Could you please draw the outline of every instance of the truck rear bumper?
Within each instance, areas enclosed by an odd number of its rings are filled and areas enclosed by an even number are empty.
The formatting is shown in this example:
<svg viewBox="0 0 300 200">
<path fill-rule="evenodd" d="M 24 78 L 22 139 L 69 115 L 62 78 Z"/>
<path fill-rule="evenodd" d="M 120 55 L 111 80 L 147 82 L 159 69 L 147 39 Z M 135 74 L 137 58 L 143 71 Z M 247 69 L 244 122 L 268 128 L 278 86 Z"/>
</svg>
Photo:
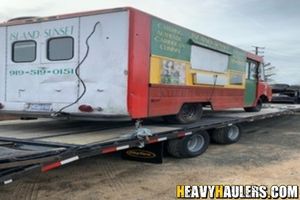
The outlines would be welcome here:
<svg viewBox="0 0 300 200">
<path fill-rule="evenodd" d="M 9 115 L 18 117 L 23 118 L 49 118 L 65 120 L 77 120 L 98 121 L 129 121 L 131 120 L 130 116 L 126 115 L 111 115 L 99 114 L 79 113 L 65 113 L 45 112 L 38 112 L 18 111 L 10 111 L 2 110 L 4 111 L 0 111 L 0 115 Z"/>
</svg>

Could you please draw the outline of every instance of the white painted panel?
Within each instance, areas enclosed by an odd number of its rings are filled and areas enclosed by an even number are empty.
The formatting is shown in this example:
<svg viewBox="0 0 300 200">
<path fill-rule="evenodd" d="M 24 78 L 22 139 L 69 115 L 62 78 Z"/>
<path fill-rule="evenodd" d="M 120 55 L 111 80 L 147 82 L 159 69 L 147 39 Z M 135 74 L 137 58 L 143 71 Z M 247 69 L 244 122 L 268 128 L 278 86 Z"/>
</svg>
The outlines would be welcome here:
<svg viewBox="0 0 300 200">
<path fill-rule="evenodd" d="M 39 95 L 38 97 L 39 86 L 38 84 L 39 80 L 39 76 L 35 76 L 31 75 L 32 70 L 36 69 L 39 64 L 40 56 L 38 44 L 40 43 L 41 39 L 39 33 L 40 26 L 37 22 L 36 24 L 29 24 L 23 25 L 11 26 L 7 28 L 7 44 L 6 48 L 7 52 L 6 58 L 7 60 L 6 81 L 6 97 L 8 102 L 38 102 Z M 36 59 L 34 62 L 24 63 L 14 63 L 12 60 L 12 46 L 14 42 L 19 41 L 23 41 L 25 40 L 34 40 L 37 44 Z"/>
<path fill-rule="evenodd" d="M 7 84 L 0 84 L 0 92 L 6 90 L 6 95 L 5 110 L 26 112 L 27 103 L 49 103 L 54 112 L 60 110 L 61 108 L 74 102 L 83 91 L 82 84 L 78 89 L 78 80 L 75 74 L 75 69 L 78 64 L 85 56 L 87 50 L 86 43 L 87 38 L 93 30 L 95 24 L 99 22 L 94 33 L 89 40 L 90 50 L 86 60 L 82 64 L 79 71 L 80 75 L 87 87 L 87 91 L 81 100 L 76 104 L 63 110 L 64 112 L 77 113 L 84 115 L 128 115 L 127 106 L 127 85 L 128 63 L 129 16 L 128 12 L 120 12 L 118 13 L 110 13 L 92 16 L 78 17 L 70 19 L 59 20 L 48 22 L 11 26 L 7 28 L 7 46 L 1 44 L 3 37 L 0 38 L 0 45 L 4 47 L 0 51 L 0 64 L 7 60 L 7 72 L 3 71 L 5 67 L 0 68 L 1 75 L 6 76 Z M 51 61 L 47 60 L 47 40 L 51 37 L 67 36 L 65 35 L 74 37 L 74 55 L 73 59 L 66 61 Z M 37 44 L 36 61 L 28 63 L 16 63 L 11 61 L 11 56 L 13 42 L 23 40 L 35 40 Z M 91 113 L 83 113 L 78 110 L 79 104 L 87 104 L 100 109 Z M 9 52 L 8 53 L 5 59 L 5 52 Z"/>
<path fill-rule="evenodd" d="M 194 83 L 197 84 L 202 84 L 215 85 L 213 84 L 220 85 L 226 85 L 227 81 L 227 77 L 223 75 L 220 75 L 216 76 L 212 74 L 209 74 L 197 73 L 194 78 Z"/>
<path fill-rule="evenodd" d="M 7 54 L 7 59 L 8 63 L 7 68 L 7 83 L 6 87 L 7 95 L 7 100 L 10 102 L 38 103 L 66 103 L 68 104 L 76 100 L 78 94 L 77 83 L 77 79 L 74 72 L 78 62 L 78 24 L 79 18 L 74 18 L 72 19 L 58 20 L 49 22 L 12 26 L 8 27 Z M 73 59 L 66 61 L 47 61 L 47 42 L 49 38 L 63 37 L 65 36 L 70 36 L 74 38 L 74 55 Z M 12 44 L 17 41 L 22 41 L 25 40 L 34 40 L 36 43 L 36 59 L 34 62 L 24 63 L 16 63 L 12 61 Z"/>
<path fill-rule="evenodd" d="M 197 69 L 201 70 L 217 72 L 223 73 L 227 71 L 229 56 L 209 49 L 196 46 L 192 46 L 191 55 L 191 65 L 193 69 Z"/>
<path fill-rule="evenodd" d="M 75 69 L 78 64 L 79 32 L 79 18 L 74 18 L 68 19 L 46 22 L 41 24 L 41 29 L 44 33 L 44 40 L 40 43 L 41 53 L 41 63 L 40 67 L 46 70 L 52 72 L 45 76 L 41 76 L 40 83 L 40 97 L 39 95 L 40 102 L 44 102 L 69 103 L 73 102 L 77 99 L 78 95 L 78 80 L 75 74 Z M 74 41 L 74 45 L 73 58 L 69 60 L 56 61 L 52 61 L 48 60 L 47 56 L 47 41 L 51 38 L 64 37 L 72 37 Z"/>
<path fill-rule="evenodd" d="M 128 59 L 128 48 L 129 26 L 129 17 L 128 12 L 121 12 L 117 13 L 111 13 L 94 16 L 80 17 L 80 60 L 82 60 L 85 55 L 87 49 L 85 44 L 87 39 L 98 21 L 100 23 L 96 26 L 96 30 L 89 40 L 90 50 L 87 58 L 81 66 L 80 71 L 81 76 L 87 87 L 86 93 L 79 103 L 88 103 L 94 107 L 99 107 L 104 110 L 97 114 L 118 115 L 127 115 L 127 81 Z M 84 92 L 81 85 L 80 93 Z"/>
<path fill-rule="evenodd" d="M 68 64 L 73 62 L 77 63 L 78 61 L 78 55 L 79 23 L 79 17 L 74 18 L 52 21 L 41 23 L 41 25 L 40 29 L 43 33 L 43 37 L 44 39 L 41 43 L 41 53 L 46 55 L 44 56 L 41 56 L 41 63 L 46 63 L 59 65 L 63 65 Z M 67 60 L 57 61 L 48 60 L 47 55 L 46 57 L 47 51 L 47 47 L 46 45 L 48 40 L 52 38 L 58 38 L 61 37 L 72 37 L 74 40 L 74 55 L 72 59 L 71 60 Z"/>
<path fill-rule="evenodd" d="M 6 50 L 5 46 L 6 36 L 6 28 L 4 27 L 0 27 L 0 102 L 4 103 L 3 102 L 5 99 L 5 56 Z"/>
</svg>

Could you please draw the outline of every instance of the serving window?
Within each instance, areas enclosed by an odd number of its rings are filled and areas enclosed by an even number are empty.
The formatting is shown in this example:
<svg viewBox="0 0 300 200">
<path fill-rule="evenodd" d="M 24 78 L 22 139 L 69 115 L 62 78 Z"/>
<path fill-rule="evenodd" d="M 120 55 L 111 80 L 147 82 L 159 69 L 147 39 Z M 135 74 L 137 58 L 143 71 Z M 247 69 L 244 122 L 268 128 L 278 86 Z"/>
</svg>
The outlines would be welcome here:
<svg viewBox="0 0 300 200">
<path fill-rule="evenodd" d="M 229 55 L 228 55 L 224 53 L 205 48 L 193 45 L 192 47 L 191 54 L 191 63 L 192 69 L 202 70 L 206 71 L 222 73 L 224 73 L 228 70 Z"/>
</svg>

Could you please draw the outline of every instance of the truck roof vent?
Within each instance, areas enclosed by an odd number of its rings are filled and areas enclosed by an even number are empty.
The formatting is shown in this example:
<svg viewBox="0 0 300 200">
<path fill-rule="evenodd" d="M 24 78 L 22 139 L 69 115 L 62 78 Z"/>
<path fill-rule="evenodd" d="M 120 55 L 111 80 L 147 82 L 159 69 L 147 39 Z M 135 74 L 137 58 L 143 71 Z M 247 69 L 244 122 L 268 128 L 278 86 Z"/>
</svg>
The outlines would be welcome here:
<svg viewBox="0 0 300 200">
<path fill-rule="evenodd" d="M 33 16 L 26 16 L 22 17 L 19 17 L 13 18 L 7 21 L 8 22 L 12 22 L 16 21 L 25 20 L 27 22 L 35 21 L 35 20 L 39 19 L 39 17 Z"/>
</svg>

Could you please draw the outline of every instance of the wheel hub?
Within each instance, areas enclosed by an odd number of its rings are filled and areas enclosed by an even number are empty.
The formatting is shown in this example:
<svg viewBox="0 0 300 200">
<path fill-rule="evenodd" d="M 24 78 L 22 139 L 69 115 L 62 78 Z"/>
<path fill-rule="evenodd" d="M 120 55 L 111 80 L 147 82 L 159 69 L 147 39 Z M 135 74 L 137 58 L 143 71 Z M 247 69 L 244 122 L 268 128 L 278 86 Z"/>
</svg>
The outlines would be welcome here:
<svg viewBox="0 0 300 200">
<path fill-rule="evenodd" d="M 204 138 L 202 135 L 197 134 L 192 136 L 191 137 L 187 144 L 187 147 L 190 152 L 197 152 L 201 149 L 202 149 L 205 143 Z"/>
<path fill-rule="evenodd" d="M 239 135 L 239 128 L 236 126 L 231 126 L 228 131 L 228 138 L 231 140 L 235 140 Z"/>
</svg>

